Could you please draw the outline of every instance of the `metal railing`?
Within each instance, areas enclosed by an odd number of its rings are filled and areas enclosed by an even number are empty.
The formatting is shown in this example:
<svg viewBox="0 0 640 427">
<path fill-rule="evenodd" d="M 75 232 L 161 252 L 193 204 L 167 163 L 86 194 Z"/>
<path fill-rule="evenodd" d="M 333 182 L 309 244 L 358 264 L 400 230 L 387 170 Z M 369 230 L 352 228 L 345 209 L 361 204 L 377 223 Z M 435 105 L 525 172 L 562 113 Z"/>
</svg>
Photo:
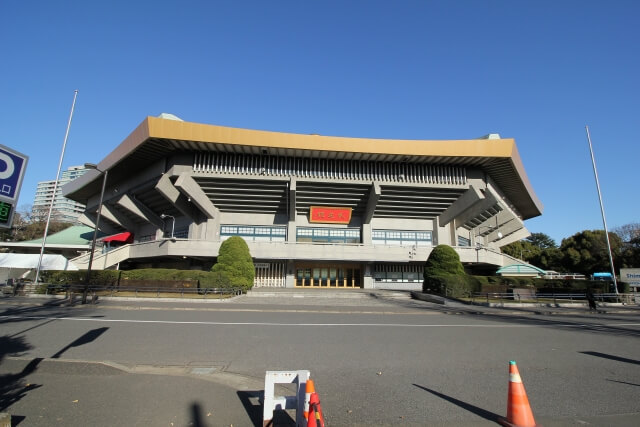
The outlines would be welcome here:
<svg viewBox="0 0 640 427">
<path fill-rule="evenodd" d="M 136 287 L 118 286 L 96 287 L 89 287 L 88 293 L 92 300 L 99 296 L 117 297 L 158 298 L 208 299 L 218 299 L 241 295 L 244 292 L 239 288 L 178 288 L 156 287 Z M 84 285 L 70 284 L 61 285 L 57 284 L 47 284 L 43 286 L 38 291 L 46 295 L 56 295 L 65 294 L 69 299 L 73 295 L 82 294 L 84 291 Z"/>
<path fill-rule="evenodd" d="M 586 293 L 533 293 L 529 294 L 525 293 L 499 293 L 495 292 L 483 293 L 478 292 L 471 295 L 471 304 L 490 303 L 501 303 L 506 302 L 511 303 L 515 302 L 520 303 L 534 303 L 538 304 L 547 303 L 557 304 L 562 303 L 582 303 L 587 301 Z M 619 294 L 611 293 L 600 293 L 594 294 L 594 298 L 597 303 L 619 303 L 634 304 L 640 299 L 640 295 L 632 293 Z"/>
</svg>

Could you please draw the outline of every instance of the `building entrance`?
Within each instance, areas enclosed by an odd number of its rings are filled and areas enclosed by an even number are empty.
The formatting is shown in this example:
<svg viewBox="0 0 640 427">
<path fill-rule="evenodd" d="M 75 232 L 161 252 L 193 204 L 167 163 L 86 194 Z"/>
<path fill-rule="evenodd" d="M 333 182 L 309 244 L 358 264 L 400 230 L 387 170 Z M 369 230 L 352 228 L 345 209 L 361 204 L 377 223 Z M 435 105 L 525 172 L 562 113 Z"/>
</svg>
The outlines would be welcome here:
<svg viewBox="0 0 640 427">
<path fill-rule="evenodd" d="M 320 265 L 316 264 L 312 265 L 304 265 L 298 264 L 296 267 L 295 287 L 312 288 L 361 288 L 361 266 L 357 264 L 350 265 L 348 264 Z"/>
</svg>

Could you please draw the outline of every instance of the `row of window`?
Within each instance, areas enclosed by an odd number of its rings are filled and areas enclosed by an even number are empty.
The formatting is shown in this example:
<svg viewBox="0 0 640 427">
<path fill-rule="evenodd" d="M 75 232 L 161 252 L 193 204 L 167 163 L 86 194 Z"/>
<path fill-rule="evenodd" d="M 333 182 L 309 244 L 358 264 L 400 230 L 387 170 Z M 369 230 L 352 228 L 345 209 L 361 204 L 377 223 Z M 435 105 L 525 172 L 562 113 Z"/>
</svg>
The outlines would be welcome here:
<svg viewBox="0 0 640 427">
<path fill-rule="evenodd" d="M 457 240 L 458 242 L 458 246 L 471 246 L 471 240 L 462 236 L 458 236 Z"/>
<path fill-rule="evenodd" d="M 422 272 L 374 272 L 374 280 L 377 282 L 420 282 L 423 280 L 423 276 Z"/>
<path fill-rule="evenodd" d="M 409 231 L 387 230 L 372 230 L 372 240 L 373 244 L 394 245 L 404 245 L 427 246 L 432 246 L 432 231 Z"/>
<path fill-rule="evenodd" d="M 360 233 L 360 228 L 311 228 L 299 227 L 296 231 L 296 242 L 303 242 L 334 243 L 346 243 L 357 244 L 361 242 Z"/>
<path fill-rule="evenodd" d="M 231 225 L 221 225 L 221 239 L 224 240 L 229 237 L 237 235 L 248 241 L 286 241 L 286 227 L 280 226 L 249 226 L 243 225 L 239 226 Z"/>
<path fill-rule="evenodd" d="M 296 242 L 334 243 L 355 244 L 361 243 L 361 230 L 357 228 L 333 228 L 311 227 L 297 227 L 296 232 Z M 286 241 L 286 228 L 282 226 L 271 226 L 221 225 L 221 236 L 223 240 L 231 236 L 238 235 L 250 241 Z M 391 245 L 401 245 L 432 246 L 432 231 L 427 231 L 372 230 L 372 244 Z"/>
<path fill-rule="evenodd" d="M 422 263 L 418 264 L 386 264 L 383 263 L 374 265 L 374 280 L 377 282 L 421 282 L 423 279 L 423 272 L 424 266 Z"/>
</svg>

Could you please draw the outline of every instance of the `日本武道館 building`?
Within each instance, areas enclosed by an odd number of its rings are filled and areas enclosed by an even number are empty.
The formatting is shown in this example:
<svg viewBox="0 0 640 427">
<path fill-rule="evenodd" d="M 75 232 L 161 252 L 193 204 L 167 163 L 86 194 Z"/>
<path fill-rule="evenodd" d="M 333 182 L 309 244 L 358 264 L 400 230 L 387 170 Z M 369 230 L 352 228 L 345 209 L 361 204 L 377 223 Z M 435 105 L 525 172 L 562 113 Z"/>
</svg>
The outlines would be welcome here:
<svg viewBox="0 0 640 427">
<path fill-rule="evenodd" d="M 523 221 L 542 214 L 542 208 L 528 180 L 514 140 L 494 134 L 471 140 L 399 140 L 335 137 L 250 130 L 187 122 L 168 114 L 147 118 L 93 169 L 63 187 L 64 196 L 88 206 L 80 221 L 94 226 L 101 193 L 103 197 L 99 223 L 107 249 L 96 250 L 91 268 L 150 268 L 209 269 L 215 261 L 222 240 L 238 234 L 248 243 L 256 268 L 255 286 L 350 288 L 387 288 L 410 289 L 421 287 L 423 265 L 433 247 L 443 243 L 455 248 L 469 273 L 493 272 L 515 261 L 499 251 L 502 246 L 529 236 Z M 89 253 L 72 260 L 79 268 L 87 268 Z"/>
</svg>

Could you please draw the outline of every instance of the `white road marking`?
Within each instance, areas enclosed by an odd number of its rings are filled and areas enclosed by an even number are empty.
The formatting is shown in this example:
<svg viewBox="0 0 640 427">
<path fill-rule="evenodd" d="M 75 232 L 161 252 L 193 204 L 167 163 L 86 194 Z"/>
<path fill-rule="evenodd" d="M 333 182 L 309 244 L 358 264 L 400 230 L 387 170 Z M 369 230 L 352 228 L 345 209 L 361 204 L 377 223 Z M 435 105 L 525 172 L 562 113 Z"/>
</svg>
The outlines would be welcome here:
<svg viewBox="0 0 640 427">
<path fill-rule="evenodd" d="M 181 325 L 240 326 L 238 325 L 255 326 L 275 326 L 279 327 L 286 326 L 294 327 L 299 326 L 323 326 L 327 327 L 336 326 L 341 327 L 345 326 L 394 327 L 429 327 L 433 328 L 448 327 L 489 328 L 526 328 L 545 327 L 551 325 L 545 324 L 529 324 L 525 325 L 519 324 L 515 325 L 511 324 L 417 324 L 395 323 L 286 323 L 264 322 L 224 322 L 202 321 L 178 321 L 156 320 L 111 319 L 103 319 L 76 317 L 57 317 L 35 316 L 0 316 L 0 319 L 21 319 L 44 320 L 78 321 L 116 323 L 164 324 Z M 589 328 L 598 327 L 640 326 L 640 323 L 617 323 L 613 324 L 556 324 L 550 326 L 561 327 Z"/>
</svg>

